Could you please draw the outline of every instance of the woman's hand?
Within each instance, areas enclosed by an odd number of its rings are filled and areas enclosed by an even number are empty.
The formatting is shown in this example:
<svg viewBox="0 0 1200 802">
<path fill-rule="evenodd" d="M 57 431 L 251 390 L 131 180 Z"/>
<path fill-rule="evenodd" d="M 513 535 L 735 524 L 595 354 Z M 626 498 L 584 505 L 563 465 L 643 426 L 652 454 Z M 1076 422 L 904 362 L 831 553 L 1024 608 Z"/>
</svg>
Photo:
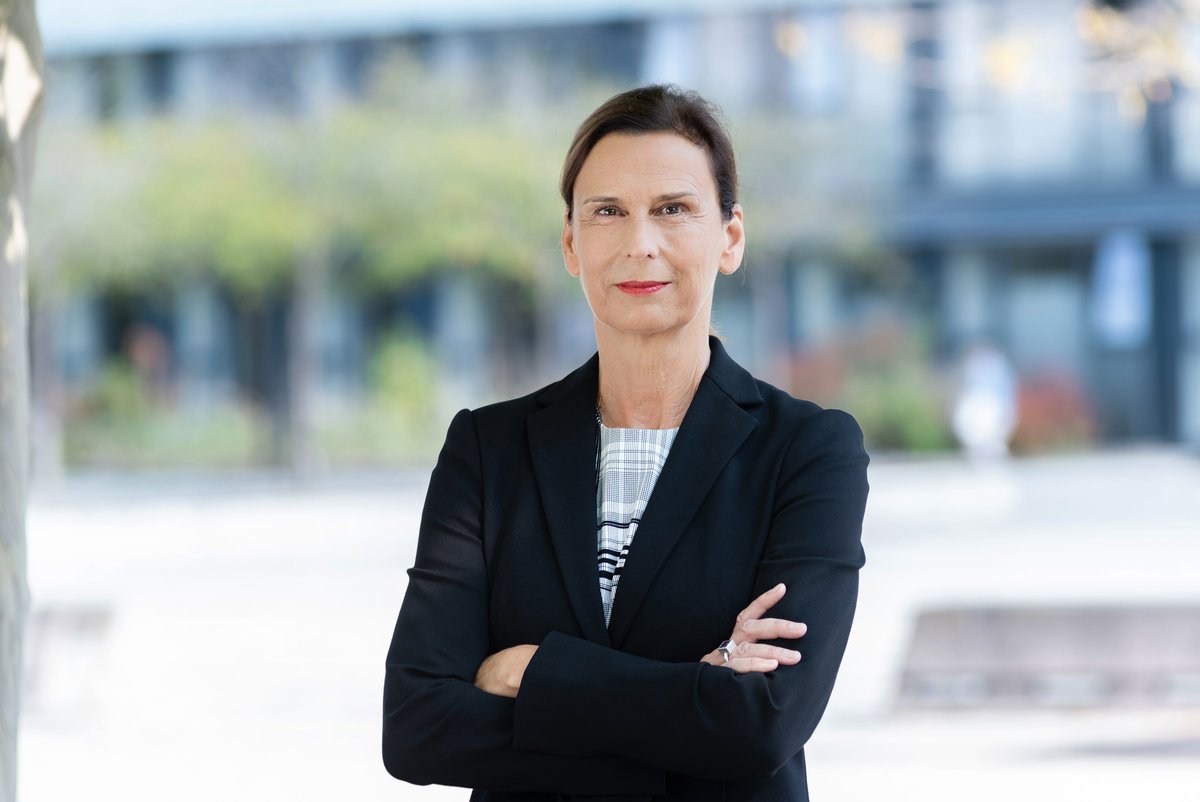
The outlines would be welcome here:
<svg viewBox="0 0 1200 802">
<path fill-rule="evenodd" d="M 480 666 L 475 677 L 475 686 L 488 693 L 511 698 L 516 698 L 526 668 L 538 647 L 534 645 L 525 644 L 507 648 L 487 657 Z"/>
<path fill-rule="evenodd" d="M 717 648 L 703 657 L 701 661 L 717 666 L 725 666 L 739 673 L 774 671 L 781 664 L 789 665 L 797 663 L 802 658 L 799 651 L 758 643 L 758 641 L 785 638 L 801 638 L 808 630 L 804 623 L 761 617 L 785 595 L 786 587 L 780 583 L 757 598 L 737 616 L 735 628 L 730 638 L 736 645 L 728 662 Z"/>
</svg>

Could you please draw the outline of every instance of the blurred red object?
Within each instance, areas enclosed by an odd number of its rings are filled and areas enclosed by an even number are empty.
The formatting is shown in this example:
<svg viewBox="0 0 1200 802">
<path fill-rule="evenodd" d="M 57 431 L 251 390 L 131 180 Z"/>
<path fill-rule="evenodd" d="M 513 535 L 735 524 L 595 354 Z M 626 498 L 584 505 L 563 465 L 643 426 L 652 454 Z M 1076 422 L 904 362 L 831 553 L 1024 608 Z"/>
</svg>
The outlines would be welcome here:
<svg viewBox="0 0 1200 802">
<path fill-rule="evenodd" d="M 1086 392 L 1074 376 L 1064 371 L 1038 374 L 1022 378 L 1018 394 L 1018 418 L 1011 445 L 1014 453 L 1029 453 L 1082 447 L 1093 443 L 1097 429 L 1095 414 Z"/>
</svg>

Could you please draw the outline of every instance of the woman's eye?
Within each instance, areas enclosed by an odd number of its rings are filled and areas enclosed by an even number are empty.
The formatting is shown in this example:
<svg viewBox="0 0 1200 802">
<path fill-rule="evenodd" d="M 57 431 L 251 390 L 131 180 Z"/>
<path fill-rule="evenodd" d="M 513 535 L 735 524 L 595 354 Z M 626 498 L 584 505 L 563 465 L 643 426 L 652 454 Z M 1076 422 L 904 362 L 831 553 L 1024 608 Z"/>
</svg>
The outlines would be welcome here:
<svg viewBox="0 0 1200 802">
<path fill-rule="evenodd" d="M 671 204 L 667 204 L 660 208 L 660 213 L 667 215 L 674 215 L 682 213 L 683 209 L 682 204 L 673 203 Z"/>
</svg>

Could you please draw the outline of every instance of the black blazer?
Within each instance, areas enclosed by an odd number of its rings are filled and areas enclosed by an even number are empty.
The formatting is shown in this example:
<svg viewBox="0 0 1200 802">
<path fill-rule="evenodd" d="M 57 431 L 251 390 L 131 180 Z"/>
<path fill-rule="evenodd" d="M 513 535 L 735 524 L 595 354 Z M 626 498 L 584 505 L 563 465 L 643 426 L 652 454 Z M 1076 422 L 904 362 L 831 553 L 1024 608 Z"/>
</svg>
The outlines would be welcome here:
<svg viewBox="0 0 1200 802">
<path fill-rule="evenodd" d="M 416 557 L 387 658 L 384 697 L 383 758 L 389 772 L 403 781 L 473 787 L 472 801 L 558 800 L 577 796 L 680 800 L 807 800 L 803 747 L 824 712 L 847 639 L 856 602 L 868 460 L 859 428 L 850 415 L 802 401 L 752 377 L 712 338 L 711 357 L 630 547 L 607 630 L 603 619 L 596 550 L 597 356 L 565 378 L 527 397 L 457 413 L 427 489 Z M 698 661 L 731 633 L 737 615 L 753 598 L 780 581 L 788 590 L 769 615 L 807 622 L 808 632 L 800 641 L 777 641 L 802 651 L 802 661 L 768 673 L 740 674 Z M 517 644 L 538 644 L 515 700 L 485 693 L 472 685 L 477 668 L 487 655 Z"/>
</svg>

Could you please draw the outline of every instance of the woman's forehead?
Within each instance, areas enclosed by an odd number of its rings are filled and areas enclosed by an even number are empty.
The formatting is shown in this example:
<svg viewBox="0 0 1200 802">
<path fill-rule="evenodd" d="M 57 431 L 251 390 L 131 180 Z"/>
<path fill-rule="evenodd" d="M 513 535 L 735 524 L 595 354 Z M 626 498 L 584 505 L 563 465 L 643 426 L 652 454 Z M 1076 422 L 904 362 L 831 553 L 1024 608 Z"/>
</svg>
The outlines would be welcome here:
<svg viewBox="0 0 1200 802">
<path fill-rule="evenodd" d="M 707 153 L 703 148 L 676 134 L 655 132 L 646 134 L 613 133 L 605 136 L 593 148 L 583 165 L 576 182 L 575 193 L 577 198 L 587 198 L 592 196 L 636 193 L 653 195 L 686 191 L 705 196 L 715 188 Z"/>
</svg>

